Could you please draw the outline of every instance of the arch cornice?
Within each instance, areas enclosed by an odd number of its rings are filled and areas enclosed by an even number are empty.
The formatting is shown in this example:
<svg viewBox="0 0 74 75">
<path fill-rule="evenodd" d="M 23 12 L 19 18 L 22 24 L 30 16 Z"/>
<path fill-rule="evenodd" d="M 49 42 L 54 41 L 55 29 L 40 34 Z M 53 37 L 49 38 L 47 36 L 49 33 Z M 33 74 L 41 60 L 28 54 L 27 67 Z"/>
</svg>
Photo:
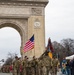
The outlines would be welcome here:
<svg viewBox="0 0 74 75">
<path fill-rule="evenodd" d="M 27 6 L 40 6 L 45 7 L 47 5 L 48 1 L 49 0 L 2 0 L 1 2 L 0 0 L 0 5 L 14 5 Z"/>
</svg>

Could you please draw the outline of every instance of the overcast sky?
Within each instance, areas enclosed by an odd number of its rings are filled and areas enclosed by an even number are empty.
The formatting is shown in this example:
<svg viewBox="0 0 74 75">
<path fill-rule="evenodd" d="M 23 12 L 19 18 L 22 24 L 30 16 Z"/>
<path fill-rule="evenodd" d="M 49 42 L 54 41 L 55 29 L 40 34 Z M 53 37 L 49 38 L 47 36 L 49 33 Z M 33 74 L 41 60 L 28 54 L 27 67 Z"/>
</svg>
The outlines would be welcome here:
<svg viewBox="0 0 74 75">
<path fill-rule="evenodd" d="M 20 52 L 21 40 L 20 33 L 19 35 L 18 31 L 13 28 L 7 27 L 3 27 L 5 28 L 0 29 L 0 61 L 2 59 L 6 59 L 8 55 L 8 53 L 15 53 L 19 55 L 17 56 L 20 56 Z"/>
<path fill-rule="evenodd" d="M 50 0 L 48 4 L 45 9 L 45 44 L 47 44 L 47 41 L 49 37 L 51 38 L 52 42 L 55 41 L 59 42 L 63 39 L 70 38 L 74 39 L 74 0 Z M 4 58 L 3 59 L 7 57 L 8 52 L 17 53 L 20 57 L 20 49 L 21 39 L 19 34 L 15 29 L 11 28 L 5 28 L 7 27 L 0 29 L 0 59 Z"/>
<path fill-rule="evenodd" d="M 60 40 L 68 38 L 70 38 L 74 39 L 74 0 L 49 0 L 49 2 L 47 6 L 46 7 L 45 14 L 46 12 L 45 16 L 46 15 L 45 22 L 46 24 L 45 25 L 46 29 L 45 27 L 46 35 L 46 42 L 49 37 L 50 37 L 52 41 L 56 41 L 60 42 Z"/>
</svg>

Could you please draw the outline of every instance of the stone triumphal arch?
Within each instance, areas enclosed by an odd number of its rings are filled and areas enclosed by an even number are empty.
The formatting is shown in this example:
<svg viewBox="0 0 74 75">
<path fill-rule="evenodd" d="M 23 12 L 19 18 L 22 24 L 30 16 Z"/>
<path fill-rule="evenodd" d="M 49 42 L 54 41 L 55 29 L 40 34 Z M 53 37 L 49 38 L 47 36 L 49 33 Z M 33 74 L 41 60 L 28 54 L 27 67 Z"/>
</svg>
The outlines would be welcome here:
<svg viewBox="0 0 74 75">
<path fill-rule="evenodd" d="M 21 44 L 20 51 L 23 58 L 25 55 L 33 56 L 34 55 L 38 57 L 44 52 L 45 48 L 45 6 L 47 5 L 48 1 L 49 0 L 1 0 L 0 3 L 0 28 L 5 27 L 12 27 L 16 29 L 20 34 L 21 38 Z M 23 52 L 23 48 L 26 42 L 34 33 L 35 41 L 35 45 L 34 49 L 30 51 L 25 53 Z"/>
</svg>

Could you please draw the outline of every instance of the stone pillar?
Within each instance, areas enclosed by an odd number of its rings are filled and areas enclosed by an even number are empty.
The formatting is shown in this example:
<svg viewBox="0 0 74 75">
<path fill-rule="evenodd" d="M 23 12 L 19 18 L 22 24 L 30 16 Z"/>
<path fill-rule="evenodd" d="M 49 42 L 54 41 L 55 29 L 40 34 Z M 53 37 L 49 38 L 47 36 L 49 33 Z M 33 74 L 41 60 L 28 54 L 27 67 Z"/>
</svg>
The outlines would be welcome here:
<svg viewBox="0 0 74 75">
<path fill-rule="evenodd" d="M 34 39 L 35 37 L 34 43 L 35 41 L 35 45 L 34 49 L 29 52 L 28 51 L 28 55 L 32 56 L 36 55 L 34 56 L 38 57 L 44 52 L 45 48 L 45 28 L 44 23 L 45 25 L 44 21 L 45 23 L 44 16 L 33 16 L 29 18 L 28 21 L 28 36 L 29 34 L 28 38 L 30 38 L 34 33 Z"/>
</svg>

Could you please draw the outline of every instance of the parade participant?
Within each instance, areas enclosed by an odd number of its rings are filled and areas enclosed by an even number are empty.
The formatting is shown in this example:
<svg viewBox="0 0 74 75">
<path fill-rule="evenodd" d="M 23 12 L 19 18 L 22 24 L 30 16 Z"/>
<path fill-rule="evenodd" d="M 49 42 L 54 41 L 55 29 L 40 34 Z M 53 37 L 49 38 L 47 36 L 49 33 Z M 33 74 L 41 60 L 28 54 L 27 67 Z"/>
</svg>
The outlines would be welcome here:
<svg viewBox="0 0 74 75">
<path fill-rule="evenodd" d="M 40 74 L 38 72 L 38 58 L 36 58 L 36 63 L 35 61 L 36 65 L 36 75 Z"/>
<path fill-rule="evenodd" d="M 49 75 L 49 72 L 51 68 L 51 60 L 48 55 L 48 53 L 43 59 L 46 69 L 46 75 Z"/>
<path fill-rule="evenodd" d="M 55 55 L 54 57 L 53 55 L 53 57 L 51 61 L 51 70 L 50 71 L 51 75 L 57 75 L 57 69 L 58 65 L 57 67 L 59 61 L 58 60 Z"/>
<path fill-rule="evenodd" d="M 42 61 L 42 67 L 43 65 L 42 71 L 42 75 L 47 75 L 48 67 L 49 62 L 48 61 L 46 57 L 48 56 L 44 56 L 43 60 Z"/>
<path fill-rule="evenodd" d="M 29 58 L 27 56 L 26 63 L 26 75 L 29 75 L 30 71 L 29 70 Z"/>
<path fill-rule="evenodd" d="M 38 75 L 42 75 L 42 67 L 43 69 L 42 64 L 42 60 L 38 60 Z"/>
<path fill-rule="evenodd" d="M 37 69 L 38 64 L 36 59 L 34 55 L 33 57 L 32 64 L 32 75 L 38 75 L 37 72 L 36 67 Z"/>
<path fill-rule="evenodd" d="M 47 53 L 46 54 L 48 55 L 45 55 L 49 58 L 45 61 L 48 61 L 49 63 L 50 64 L 46 63 L 49 65 L 46 65 L 47 71 L 47 75 L 49 75 L 49 71 L 51 68 L 51 60 L 53 57 L 53 53 L 54 51 L 51 41 L 50 37 L 48 40 L 47 49 L 46 47 Z"/>
<path fill-rule="evenodd" d="M 22 61 L 21 57 L 18 58 L 19 64 L 19 75 L 22 75 Z"/>
<path fill-rule="evenodd" d="M 32 75 L 32 67 L 31 69 L 32 65 L 31 62 L 33 61 L 29 60 L 28 61 L 28 75 Z"/>
<path fill-rule="evenodd" d="M 13 62 L 13 75 L 19 75 L 19 63 L 18 58 L 19 57 L 15 56 L 15 60 Z"/>
<path fill-rule="evenodd" d="M 67 75 L 71 75 L 71 71 L 70 60 L 67 60 L 66 68 L 67 70 Z"/>
<path fill-rule="evenodd" d="M 27 72 L 26 67 L 27 55 L 26 57 L 25 55 L 24 60 L 22 60 L 22 75 L 27 75 L 27 74 L 26 70 Z"/>
</svg>

